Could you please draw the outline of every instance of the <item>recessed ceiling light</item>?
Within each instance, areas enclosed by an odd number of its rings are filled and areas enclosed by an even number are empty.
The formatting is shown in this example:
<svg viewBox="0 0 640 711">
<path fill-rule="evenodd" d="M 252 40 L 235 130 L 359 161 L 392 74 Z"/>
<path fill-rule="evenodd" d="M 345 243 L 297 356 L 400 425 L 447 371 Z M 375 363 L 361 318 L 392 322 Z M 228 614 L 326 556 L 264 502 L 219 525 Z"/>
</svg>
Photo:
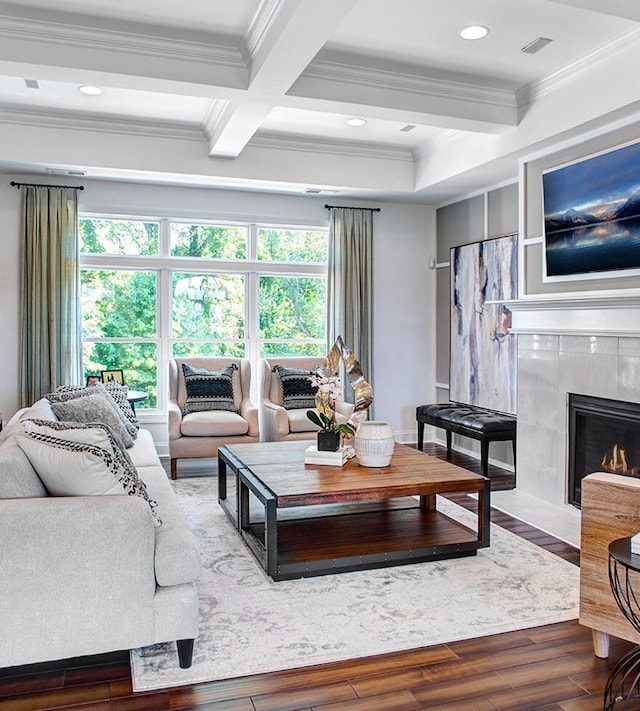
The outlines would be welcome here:
<svg viewBox="0 0 640 711">
<path fill-rule="evenodd" d="M 367 124 L 367 120 L 366 120 L 362 118 L 357 118 L 353 118 L 347 119 L 346 123 L 350 126 L 356 127 L 360 127 L 363 126 Z"/>
<path fill-rule="evenodd" d="M 98 96 L 104 93 L 103 89 L 99 87 L 91 85 L 82 85 L 77 88 L 81 93 L 90 96 Z"/>
<path fill-rule="evenodd" d="M 460 30 L 459 35 L 464 39 L 470 40 L 474 40 L 481 39 L 487 36 L 489 32 L 489 28 L 481 25 L 471 25 L 467 26 Z"/>
</svg>

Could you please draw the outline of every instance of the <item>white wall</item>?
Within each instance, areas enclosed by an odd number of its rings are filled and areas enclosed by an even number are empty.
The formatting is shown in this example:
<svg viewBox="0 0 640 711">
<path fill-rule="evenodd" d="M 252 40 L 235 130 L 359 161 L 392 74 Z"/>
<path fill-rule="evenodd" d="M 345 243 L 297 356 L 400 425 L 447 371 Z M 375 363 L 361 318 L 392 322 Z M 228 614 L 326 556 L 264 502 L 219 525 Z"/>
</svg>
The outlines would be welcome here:
<svg viewBox="0 0 640 711">
<path fill-rule="evenodd" d="M 435 211 L 430 207 L 393 203 L 379 203 L 382 211 L 374 215 L 374 254 L 373 375 L 375 417 L 390 421 L 399 441 L 415 441 L 415 407 L 435 398 L 435 272 L 427 267 L 429 257 L 435 254 Z M 326 199 L 238 191 L 166 186 L 110 181 L 84 180 L 85 190 L 78 194 L 82 211 L 132 214 L 188 216 L 195 218 L 260 220 L 294 224 L 328 225 L 328 213 L 324 206 Z M 2 216 L 0 275 L 0 357 L 3 373 L 0 383 L 0 410 L 6 418 L 18 408 L 18 340 L 19 248 L 21 192 L 9 186 L 11 178 L 28 182 L 30 177 L 0 174 L 0 209 Z M 162 412 L 159 417 L 151 417 L 149 424 L 161 454 L 166 454 L 166 418 Z M 361 201 L 340 201 L 333 198 L 330 203 L 365 206 L 374 204 Z M 39 176 L 33 182 L 51 182 Z"/>
</svg>

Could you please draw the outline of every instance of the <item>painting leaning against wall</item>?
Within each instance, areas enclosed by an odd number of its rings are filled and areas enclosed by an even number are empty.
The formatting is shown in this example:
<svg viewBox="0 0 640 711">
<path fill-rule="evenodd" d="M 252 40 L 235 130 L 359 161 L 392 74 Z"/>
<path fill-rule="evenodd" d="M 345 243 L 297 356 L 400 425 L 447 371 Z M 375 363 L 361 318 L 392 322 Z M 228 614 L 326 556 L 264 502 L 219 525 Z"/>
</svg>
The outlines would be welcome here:
<svg viewBox="0 0 640 711">
<path fill-rule="evenodd" d="M 516 413 L 516 335 L 508 333 L 511 323 L 511 311 L 502 303 L 493 303 L 517 298 L 517 234 L 451 248 L 451 319 L 450 364 L 450 400 L 506 413 Z"/>
</svg>

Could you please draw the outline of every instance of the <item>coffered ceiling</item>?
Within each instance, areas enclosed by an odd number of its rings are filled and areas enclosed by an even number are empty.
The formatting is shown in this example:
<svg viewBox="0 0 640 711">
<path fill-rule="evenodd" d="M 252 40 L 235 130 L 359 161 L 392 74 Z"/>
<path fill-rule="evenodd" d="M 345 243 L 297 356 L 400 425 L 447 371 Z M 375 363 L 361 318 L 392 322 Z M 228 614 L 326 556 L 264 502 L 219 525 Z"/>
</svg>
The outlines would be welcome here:
<svg viewBox="0 0 640 711">
<path fill-rule="evenodd" d="M 0 168 L 16 171 L 84 173 L 88 176 L 292 192 L 324 192 L 346 196 L 433 201 L 516 176 L 518 157 L 574 132 L 633 117 L 640 94 L 632 69 L 640 57 L 640 4 L 635 0 L 403 0 L 117 0 L 21 0 L 17 3 L 0 2 Z M 472 23 L 488 27 L 486 39 L 462 40 L 458 30 Z M 83 96 L 77 87 L 88 84 L 102 88 L 100 96 Z M 551 40 L 535 53 L 521 51 L 540 37 Z M 364 126 L 348 126 L 348 118 L 366 119 Z"/>
</svg>

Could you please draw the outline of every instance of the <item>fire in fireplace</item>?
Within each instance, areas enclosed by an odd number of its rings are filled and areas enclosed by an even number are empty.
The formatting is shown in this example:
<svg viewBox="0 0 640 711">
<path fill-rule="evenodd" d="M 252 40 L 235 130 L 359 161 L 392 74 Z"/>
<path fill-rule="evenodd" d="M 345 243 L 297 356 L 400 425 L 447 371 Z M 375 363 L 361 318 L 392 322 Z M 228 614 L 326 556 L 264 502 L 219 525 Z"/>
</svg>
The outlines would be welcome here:
<svg viewBox="0 0 640 711">
<path fill-rule="evenodd" d="M 568 495 L 569 503 L 579 507 L 581 500 L 581 481 L 584 476 L 597 471 L 604 471 L 627 476 L 640 477 L 640 404 L 569 393 L 569 446 Z"/>
</svg>

